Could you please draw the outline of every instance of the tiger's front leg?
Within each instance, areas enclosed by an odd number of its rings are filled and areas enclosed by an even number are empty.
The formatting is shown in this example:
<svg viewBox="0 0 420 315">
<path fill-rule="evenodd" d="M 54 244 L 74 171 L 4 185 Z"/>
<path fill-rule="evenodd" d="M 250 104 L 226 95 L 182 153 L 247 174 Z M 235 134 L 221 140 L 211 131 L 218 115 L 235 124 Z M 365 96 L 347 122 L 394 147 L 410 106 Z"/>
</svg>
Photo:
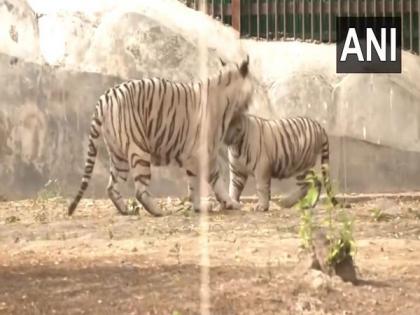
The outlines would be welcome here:
<svg viewBox="0 0 420 315">
<path fill-rule="evenodd" d="M 211 211 L 213 207 L 208 197 L 201 198 L 200 191 L 200 177 L 198 176 L 198 172 L 197 161 L 194 159 L 190 159 L 186 164 L 186 170 L 188 186 L 188 198 L 192 205 L 195 212 L 206 211 Z"/>
<path fill-rule="evenodd" d="M 208 182 L 212 187 L 215 194 L 216 200 L 220 203 L 222 208 L 227 209 L 235 210 L 239 210 L 241 207 L 239 202 L 232 199 L 229 195 L 225 181 L 220 177 L 219 167 L 215 163 L 215 166 L 209 171 Z"/>
<path fill-rule="evenodd" d="M 269 207 L 269 203 L 271 198 L 271 173 L 270 168 L 266 167 L 260 167 L 255 171 L 255 177 L 257 189 L 258 202 L 254 209 L 257 211 L 268 211 Z"/>
</svg>

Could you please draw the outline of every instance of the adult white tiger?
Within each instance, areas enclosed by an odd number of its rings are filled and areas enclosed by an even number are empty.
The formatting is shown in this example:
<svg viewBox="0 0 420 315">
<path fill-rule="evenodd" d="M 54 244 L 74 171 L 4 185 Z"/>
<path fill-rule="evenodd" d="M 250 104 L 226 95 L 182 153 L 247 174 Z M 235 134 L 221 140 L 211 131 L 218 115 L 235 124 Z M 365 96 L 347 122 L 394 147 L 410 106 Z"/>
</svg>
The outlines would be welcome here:
<svg viewBox="0 0 420 315">
<path fill-rule="evenodd" d="M 338 204 L 332 193 L 328 170 L 329 154 L 329 142 L 325 129 L 317 122 L 309 118 L 300 117 L 276 120 L 268 120 L 250 115 L 244 114 L 233 119 L 224 140 L 228 147 L 230 175 L 230 194 L 233 199 L 238 201 L 250 174 L 255 175 L 258 199 L 257 210 L 268 210 L 270 197 L 271 178 L 285 179 L 296 175 L 299 187 L 298 191 L 294 193 L 283 201 L 283 205 L 288 207 L 294 204 L 307 193 L 309 187 L 305 180 L 306 176 L 316 164 L 317 158 L 321 154 L 321 167 L 325 189 L 333 204 Z M 319 183 L 316 188 L 321 188 Z"/>
<path fill-rule="evenodd" d="M 186 169 L 188 180 L 195 192 L 193 201 L 195 210 L 199 209 L 200 201 L 197 188 L 199 171 L 199 155 L 207 151 L 209 168 L 207 181 L 214 191 L 217 199 L 227 208 L 239 208 L 239 203 L 230 198 L 219 174 L 217 159 L 218 148 L 222 143 L 231 119 L 247 110 L 253 91 L 253 86 L 249 73 L 249 57 L 239 65 L 229 65 L 221 69 L 218 74 L 203 82 L 180 83 L 157 78 L 127 81 L 106 91 L 99 99 L 91 123 L 86 164 L 80 190 L 68 209 L 68 214 L 72 215 L 87 188 L 94 166 L 97 153 L 97 142 L 102 134 L 110 157 L 110 178 L 107 190 L 111 200 L 121 214 L 127 214 L 126 207 L 118 190 L 118 180 L 126 181 L 129 173 L 134 178 L 136 198 L 151 215 L 158 216 L 163 214 L 148 191 L 151 178 L 151 165 L 166 165 L 173 161 Z M 203 147 L 200 137 L 202 128 L 212 122 L 211 128 L 207 134 L 207 148 Z"/>
</svg>

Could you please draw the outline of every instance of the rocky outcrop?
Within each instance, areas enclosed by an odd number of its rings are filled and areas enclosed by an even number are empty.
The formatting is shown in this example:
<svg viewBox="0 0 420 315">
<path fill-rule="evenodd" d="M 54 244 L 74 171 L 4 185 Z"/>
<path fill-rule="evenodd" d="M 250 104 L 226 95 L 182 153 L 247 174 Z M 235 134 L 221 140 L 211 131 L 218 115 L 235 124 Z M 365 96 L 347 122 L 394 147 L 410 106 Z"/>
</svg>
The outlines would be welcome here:
<svg viewBox="0 0 420 315">
<path fill-rule="evenodd" d="M 15 57 L 38 62 L 42 61 L 39 43 L 39 34 L 37 21 L 38 17 L 26 1 L 16 0 L 0 0 L 0 53 L 8 54 Z"/>
<path fill-rule="evenodd" d="M 331 135 L 348 137 L 409 151 L 420 151 L 420 143 L 418 126 L 420 122 L 420 84 L 420 58 L 408 52 L 402 54 L 403 65 L 402 74 L 336 74 L 335 67 L 335 45 L 319 45 L 296 42 L 282 42 L 256 43 L 252 41 L 247 41 L 246 46 L 254 58 L 254 62 L 258 64 L 259 81 L 267 87 L 267 92 L 271 101 L 270 113 L 263 112 L 261 115 L 281 117 L 301 115 L 309 116 L 316 119 L 324 124 Z"/>
<path fill-rule="evenodd" d="M 208 59 L 208 74 L 215 73 L 220 67 L 217 50 L 227 52 L 230 46 L 216 48 L 214 40 L 206 41 L 199 45 L 197 33 L 190 30 L 191 36 L 186 36 L 187 28 L 179 23 L 176 29 L 170 27 L 174 22 L 168 17 L 159 23 L 158 17 L 164 13 L 154 6 L 157 2 L 150 2 L 136 9 L 130 8 L 115 10 L 109 8 L 100 13 L 92 15 L 80 13 L 49 12 L 38 19 L 42 35 L 34 41 L 40 45 L 46 61 L 50 61 L 52 65 L 45 64 L 9 49 L 0 55 L 0 87 L 2 95 L 0 110 L 0 178 L 6 185 L 0 186 L 0 193 L 10 198 L 16 198 L 33 196 L 51 179 L 56 179 L 66 195 L 73 195 L 77 189 L 83 169 L 89 121 L 98 97 L 108 88 L 126 79 L 148 76 L 159 76 L 176 80 L 188 81 L 202 76 L 200 55 Z M 185 194 L 186 185 L 176 185 L 185 174 L 176 168 L 155 169 L 152 189 L 155 193 L 166 195 L 170 193 Z M 102 146 L 89 194 L 95 196 L 104 196 L 109 174 L 107 154 Z M 237 37 L 236 32 L 197 12 L 187 8 L 174 1 L 166 1 L 172 10 L 185 10 L 202 23 L 202 30 L 220 28 L 213 35 L 228 34 L 229 38 Z M 22 16 L 15 15 L 14 20 L 23 23 Z M 239 42 L 232 40 L 231 45 L 239 48 Z M 15 1 L 23 6 L 26 1 Z"/>
<path fill-rule="evenodd" d="M 0 194 L 11 198 L 30 197 L 36 194 L 49 179 L 57 179 L 65 195 L 72 196 L 77 189 L 84 165 L 84 155 L 90 118 L 97 99 L 107 88 L 123 80 L 148 76 L 160 76 L 170 79 L 186 81 L 215 73 L 219 68 L 219 56 L 229 61 L 238 61 L 248 52 L 251 57 L 251 70 L 259 87 L 250 112 L 268 118 L 275 118 L 303 115 L 318 119 L 331 134 L 331 168 L 334 181 L 339 191 L 354 192 L 376 192 L 414 190 L 420 188 L 416 174 L 420 173 L 418 162 L 420 155 L 418 112 L 420 96 L 420 57 L 403 52 L 403 73 L 399 75 L 336 75 L 335 70 L 335 46 L 292 42 L 258 42 L 250 40 L 238 41 L 238 33 L 203 14 L 188 8 L 175 0 L 144 1 L 136 3 L 127 0 L 112 4 L 94 2 L 101 9 L 95 13 L 65 12 L 35 12 L 22 0 L 0 0 L 0 94 L 0 182 Z M 185 194 L 184 174 L 178 168 L 153 170 L 152 191 L 159 195 Z M 89 194 L 95 196 L 104 196 L 108 177 L 108 164 L 107 155 L 102 146 Z M 291 188 L 290 181 L 273 187 L 273 193 L 283 192 Z M 246 193 L 256 193 L 252 183 Z"/>
</svg>

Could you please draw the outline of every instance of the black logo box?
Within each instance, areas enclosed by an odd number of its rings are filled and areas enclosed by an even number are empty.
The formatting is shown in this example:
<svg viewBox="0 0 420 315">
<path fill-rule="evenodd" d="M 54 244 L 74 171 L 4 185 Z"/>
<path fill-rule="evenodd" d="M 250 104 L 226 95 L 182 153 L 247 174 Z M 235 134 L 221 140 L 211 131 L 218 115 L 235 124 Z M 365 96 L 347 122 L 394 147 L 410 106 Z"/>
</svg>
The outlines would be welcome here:
<svg viewBox="0 0 420 315">
<path fill-rule="evenodd" d="M 401 17 L 336 17 L 337 40 L 336 49 L 336 69 L 337 73 L 401 73 Z M 381 61 L 374 47 L 372 45 L 372 61 L 366 61 L 367 52 L 366 39 L 366 29 L 371 27 L 379 44 L 381 44 L 381 28 L 386 28 L 386 42 L 387 44 L 386 53 L 387 61 Z M 349 54 L 345 61 L 339 61 L 343 51 L 349 28 L 355 28 L 361 49 L 365 61 L 359 61 L 356 54 Z M 391 43 L 390 28 L 396 28 L 396 61 L 390 61 Z M 350 47 L 354 48 L 354 43 L 351 42 Z"/>
</svg>

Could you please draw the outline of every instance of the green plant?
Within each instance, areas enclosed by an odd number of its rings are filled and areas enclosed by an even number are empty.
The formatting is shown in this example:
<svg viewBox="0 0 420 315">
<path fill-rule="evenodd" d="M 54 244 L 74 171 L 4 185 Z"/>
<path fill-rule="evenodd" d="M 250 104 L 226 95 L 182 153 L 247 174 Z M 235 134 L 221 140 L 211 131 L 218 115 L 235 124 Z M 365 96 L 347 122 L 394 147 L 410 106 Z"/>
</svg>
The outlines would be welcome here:
<svg viewBox="0 0 420 315">
<path fill-rule="evenodd" d="M 127 211 L 129 214 L 133 214 L 138 215 L 140 207 L 136 199 L 130 198 L 129 198 L 127 202 Z"/>
<path fill-rule="evenodd" d="M 356 250 L 356 244 L 353 236 L 354 232 L 354 220 L 349 218 L 345 209 L 342 208 L 337 218 L 337 208 L 335 208 L 331 202 L 327 205 L 326 212 L 326 217 L 323 222 L 323 226 L 326 230 L 326 235 L 329 245 L 326 261 L 328 265 L 333 266 L 338 264 L 350 255 L 354 257 Z M 319 176 L 312 170 L 305 179 L 305 183 L 309 185 L 308 193 L 300 200 L 298 204 L 300 215 L 300 222 L 299 235 L 302 245 L 306 249 L 311 249 L 313 244 L 313 235 L 316 225 L 311 208 L 318 199 L 320 191 L 319 187 L 320 183 Z"/>
<path fill-rule="evenodd" d="M 380 209 L 378 208 L 374 208 L 372 209 L 371 210 L 371 215 L 372 219 L 376 222 L 387 221 L 391 220 L 392 217 L 390 215 L 383 213 L 384 212 Z"/>
<path fill-rule="evenodd" d="M 16 216 L 12 215 L 13 216 L 6 217 L 5 220 L 5 224 L 10 224 L 15 223 L 20 221 L 20 218 Z"/>
<path fill-rule="evenodd" d="M 300 209 L 305 209 L 312 208 L 316 203 L 319 199 L 320 195 L 321 180 L 320 182 L 319 177 L 314 171 L 310 171 L 306 176 L 302 184 L 304 184 L 308 185 L 308 190 L 305 196 L 299 200 L 298 205 Z"/>
<path fill-rule="evenodd" d="M 313 216 L 311 208 L 312 208 L 319 198 L 320 191 L 319 186 L 320 182 L 314 171 L 308 173 L 304 180 L 305 183 L 309 186 L 307 194 L 303 198 L 299 200 L 298 204 L 298 208 L 300 213 L 300 217 L 299 236 L 301 239 L 302 247 L 306 249 L 310 248 L 312 243 L 313 223 Z"/>
<path fill-rule="evenodd" d="M 333 234 L 333 231 L 329 230 L 330 234 L 329 238 L 330 244 L 328 254 L 327 261 L 329 265 L 336 265 L 343 261 L 346 257 L 350 256 L 354 257 L 356 250 L 356 244 L 353 236 L 354 232 L 354 219 L 349 219 L 349 218 L 345 211 L 341 210 L 341 217 L 339 221 L 339 230 L 337 234 Z M 331 226 L 334 227 L 334 225 Z"/>
<path fill-rule="evenodd" d="M 51 180 L 50 178 L 45 185 L 38 192 L 34 198 L 32 204 L 33 207 L 39 207 L 43 210 L 46 210 L 47 205 L 50 200 L 55 200 L 51 205 L 56 206 L 62 206 L 66 205 L 66 200 L 62 196 L 61 192 L 62 190 L 60 185 L 57 179 Z"/>
<path fill-rule="evenodd" d="M 299 236 L 301 240 L 301 244 L 303 248 L 308 249 L 311 247 L 312 241 L 313 226 L 312 219 L 312 213 L 311 209 L 304 209 L 300 208 L 300 221 L 299 232 Z"/>
<path fill-rule="evenodd" d="M 44 200 L 59 197 L 61 197 L 61 188 L 59 184 L 57 179 L 53 180 L 49 179 L 42 189 L 38 192 L 37 197 L 38 199 L 42 199 Z"/>
</svg>

